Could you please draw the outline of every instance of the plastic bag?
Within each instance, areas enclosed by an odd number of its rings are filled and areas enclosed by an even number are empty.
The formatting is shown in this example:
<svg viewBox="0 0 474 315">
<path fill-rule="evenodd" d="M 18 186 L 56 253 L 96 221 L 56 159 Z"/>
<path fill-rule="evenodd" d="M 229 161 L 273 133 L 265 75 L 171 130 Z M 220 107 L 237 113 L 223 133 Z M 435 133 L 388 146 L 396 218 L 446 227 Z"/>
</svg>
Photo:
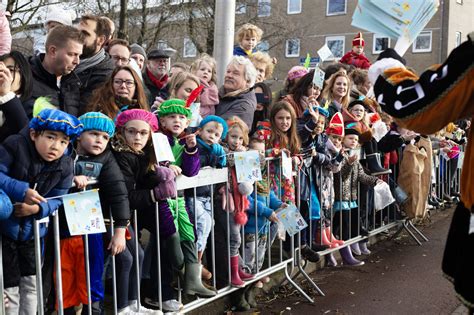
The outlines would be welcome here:
<svg viewBox="0 0 474 315">
<path fill-rule="evenodd" d="M 392 195 L 389 185 L 385 182 L 378 184 L 374 187 L 374 206 L 375 210 L 381 210 L 383 209 L 394 202 L 395 200 Z"/>
<path fill-rule="evenodd" d="M 372 136 L 378 143 L 382 137 L 383 138 L 388 132 L 388 129 L 385 123 L 379 120 L 372 125 Z"/>
</svg>

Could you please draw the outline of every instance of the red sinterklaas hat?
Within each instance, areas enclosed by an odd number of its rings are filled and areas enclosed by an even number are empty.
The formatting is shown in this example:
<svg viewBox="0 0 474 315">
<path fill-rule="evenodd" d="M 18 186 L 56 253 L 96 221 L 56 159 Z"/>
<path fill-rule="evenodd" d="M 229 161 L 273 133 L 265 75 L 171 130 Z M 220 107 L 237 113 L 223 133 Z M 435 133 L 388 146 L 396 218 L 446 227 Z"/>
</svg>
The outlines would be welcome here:
<svg viewBox="0 0 474 315">
<path fill-rule="evenodd" d="M 344 135 L 344 124 L 342 115 L 339 111 L 333 115 L 333 116 L 330 121 L 327 129 L 326 130 L 326 134 L 329 135 L 334 135 L 343 137 Z"/>
<path fill-rule="evenodd" d="M 352 46 L 363 46 L 363 47 L 365 46 L 365 42 L 362 36 L 362 34 L 363 33 L 359 32 L 358 33 L 354 38 L 352 42 Z"/>
</svg>

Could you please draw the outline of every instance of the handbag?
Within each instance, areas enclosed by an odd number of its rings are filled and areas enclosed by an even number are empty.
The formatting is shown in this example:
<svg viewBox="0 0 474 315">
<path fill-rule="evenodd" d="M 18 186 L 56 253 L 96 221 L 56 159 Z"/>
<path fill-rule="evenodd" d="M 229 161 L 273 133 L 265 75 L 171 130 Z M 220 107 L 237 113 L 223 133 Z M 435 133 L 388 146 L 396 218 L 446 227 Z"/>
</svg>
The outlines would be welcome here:
<svg viewBox="0 0 474 315">
<path fill-rule="evenodd" d="M 407 193 L 393 180 L 389 177 L 389 180 L 391 183 L 392 184 L 390 188 L 393 196 L 396 201 L 397 204 L 400 205 L 404 204 L 408 199 L 409 197 Z"/>
</svg>

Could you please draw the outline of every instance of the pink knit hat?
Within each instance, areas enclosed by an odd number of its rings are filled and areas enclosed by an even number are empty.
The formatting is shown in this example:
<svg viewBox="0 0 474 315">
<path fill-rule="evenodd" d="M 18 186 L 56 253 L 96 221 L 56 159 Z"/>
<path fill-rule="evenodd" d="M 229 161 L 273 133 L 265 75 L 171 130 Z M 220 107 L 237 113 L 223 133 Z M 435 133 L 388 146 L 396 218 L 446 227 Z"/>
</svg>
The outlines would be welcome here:
<svg viewBox="0 0 474 315">
<path fill-rule="evenodd" d="M 153 132 L 155 132 L 159 130 L 157 117 L 152 113 L 145 110 L 139 109 L 129 109 L 131 110 L 126 110 L 122 112 L 117 116 L 116 121 L 116 127 L 123 127 L 128 121 L 135 120 L 140 120 L 144 121 L 149 124 Z"/>
<path fill-rule="evenodd" d="M 305 75 L 309 72 L 308 71 L 305 67 L 301 66 L 295 66 L 291 68 L 287 76 L 288 80 L 292 80 L 303 77 Z"/>
</svg>

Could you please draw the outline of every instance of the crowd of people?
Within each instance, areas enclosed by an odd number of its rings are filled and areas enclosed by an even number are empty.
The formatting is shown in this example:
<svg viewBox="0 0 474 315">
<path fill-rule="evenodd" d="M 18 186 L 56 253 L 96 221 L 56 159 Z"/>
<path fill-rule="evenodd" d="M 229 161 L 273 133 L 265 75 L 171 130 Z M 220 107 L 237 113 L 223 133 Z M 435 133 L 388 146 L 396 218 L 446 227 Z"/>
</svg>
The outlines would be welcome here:
<svg viewBox="0 0 474 315">
<path fill-rule="evenodd" d="M 241 288 L 262 269 L 266 252 L 278 235 L 277 212 L 300 199 L 299 210 L 312 228 L 301 231 L 301 255 L 310 262 L 319 262 L 321 249 L 338 248 L 344 265 L 359 266 L 364 264 L 362 257 L 370 254 L 367 239 L 347 246 L 344 242 L 375 227 L 361 219 L 359 208 L 369 209 L 366 215 L 374 215 L 373 187 L 392 178 L 412 197 L 404 211 L 410 218 L 424 219 L 427 207 L 439 207 L 459 196 L 457 191 L 447 190 L 436 195 L 433 157 L 439 156 L 447 161 L 443 174 L 453 182 L 460 152 L 470 126 L 470 120 L 459 120 L 435 134 L 419 134 L 397 125 L 388 114 L 383 113 L 373 94 L 368 70 L 370 62 L 363 52 L 364 42 L 361 32 L 354 38 L 352 49 L 341 61 L 325 65 L 325 83 L 321 88 L 314 83 L 314 70 L 296 64 L 289 70 L 282 89 L 278 90 L 269 84 L 277 59 L 255 48 L 264 34 L 259 27 L 247 23 L 237 31 L 234 55 L 227 66 L 222 86 L 217 86 L 216 61 L 207 54 L 202 54 L 190 64 L 170 63 L 173 56 L 169 50 L 153 49 L 148 52 L 142 47 L 114 37 L 114 24 L 109 18 L 84 14 L 76 26 L 57 11 L 46 23 L 48 33 L 43 45 L 36 45 L 31 57 L 10 49 L 9 40 L 0 43 L 0 165 L 1 227 L 6 314 L 34 314 L 37 308 L 34 221 L 52 215 L 59 207 L 63 306 L 65 314 L 76 314 L 75 306 L 83 305 L 82 314 L 88 314 L 83 237 L 70 234 L 59 196 L 87 188 L 98 188 L 103 212 L 107 223 L 108 233 L 88 235 L 92 313 L 103 313 L 104 280 L 110 277 L 109 258 L 115 256 L 118 314 L 158 314 L 162 311 L 177 312 L 184 306 L 178 301 L 174 285 L 179 277 L 185 294 L 204 298 L 216 296 L 216 290 L 208 281 L 215 276 L 218 289 L 229 284 Z M 229 169 L 229 183 L 176 192 L 176 176 L 194 177 L 205 167 Z M 45 304 L 50 311 L 58 307 L 54 299 L 54 260 L 51 230 L 41 223 L 41 236 L 44 241 L 43 259 Z M 233 153 L 254 150 L 260 154 L 262 181 L 238 183 Z M 157 162 L 151 138 L 152 133 L 163 133 L 167 138 L 174 158 L 174 162 Z M 293 170 L 300 178 L 280 176 L 280 159 L 283 154 L 291 157 Z M 222 250 L 213 258 L 207 249 L 213 224 Z M 255 302 L 243 293 L 238 304 L 241 309 L 249 309 Z M 325 256 L 327 266 L 335 266 L 339 263 L 331 253 Z M 382 122 L 386 133 L 376 135 L 372 127 Z M 142 230 L 150 232 L 148 243 L 142 243 Z M 162 293 L 163 309 L 158 311 L 158 291 Z M 133 227 L 133 210 L 137 211 L 137 231 Z M 378 59 L 390 57 L 393 52 L 387 49 Z M 161 257 L 161 275 L 157 274 L 158 257 Z M 400 165 L 397 177 L 393 177 L 394 165 Z M 269 279 L 263 277 L 256 285 L 261 285 Z M 210 273 L 212 261 L 217 274 Z M 134 273 L 138 265 L 141 272 L 139 277 Z M 157 234 L 161 252 L 157 253 Z M 270 164 L 264 158 L 273 158 Z"/>
</svg>

